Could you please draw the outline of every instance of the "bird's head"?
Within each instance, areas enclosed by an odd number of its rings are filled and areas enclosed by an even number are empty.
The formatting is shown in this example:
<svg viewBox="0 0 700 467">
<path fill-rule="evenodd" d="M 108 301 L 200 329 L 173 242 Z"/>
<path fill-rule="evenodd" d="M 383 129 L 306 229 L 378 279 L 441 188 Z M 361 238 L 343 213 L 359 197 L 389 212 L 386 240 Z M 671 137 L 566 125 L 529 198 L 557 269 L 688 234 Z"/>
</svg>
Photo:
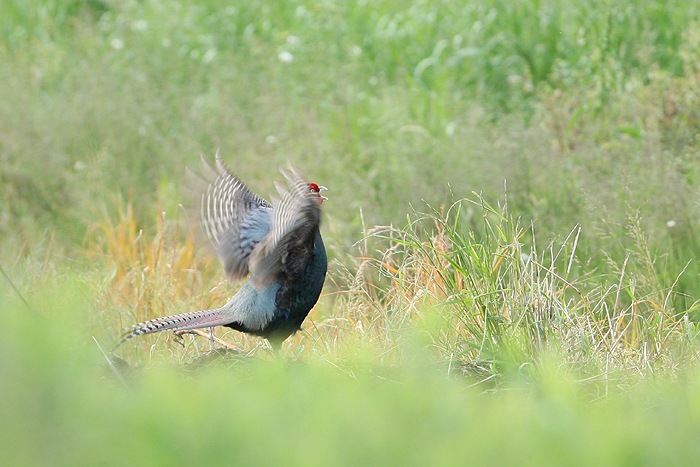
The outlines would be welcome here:
<svg viewBox="0 0 700 467">
<path fill-rule="evenodd" d="M 320 186 L 316 183 L 310 182 L 309 184 L 308 182 L 309 192 L 316 195 L 317 195 L 319 205 L 324 204 L 322 203 L 328 199 L 328 198 L 320 194 L 322 190 L 323 191 L 328 189 L 324 186 Z"/>
</svg>

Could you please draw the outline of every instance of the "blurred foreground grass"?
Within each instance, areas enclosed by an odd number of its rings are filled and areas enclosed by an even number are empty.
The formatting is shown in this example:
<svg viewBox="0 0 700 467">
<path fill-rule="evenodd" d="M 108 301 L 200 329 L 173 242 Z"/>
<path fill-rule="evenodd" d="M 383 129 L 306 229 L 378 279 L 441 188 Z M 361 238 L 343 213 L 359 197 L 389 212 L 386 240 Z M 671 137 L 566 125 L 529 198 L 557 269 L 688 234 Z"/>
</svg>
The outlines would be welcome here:
<svg viewBox="0 0 700 467">
<path fill-rule="evenodd" d="M 448 377 L 433 366 L 403 366 L 388 374 L 387 369 L 369 366 L 347 370 L 321 360 L 293 362 L 254 359 L 197 368 L 152 367 L 120 381 L 110 371 L 84 327 L 70 318 L 90 312 L 84 304 L 69 297 L 80 296 L 80 282 L 68 277 L 56 286 L 69 294 L 57 301 L 53 295 L 54 313 L 41 319 L 18 306 L 4 304 L 0 343 L 0 415 L 5 422 L 0 427 L 3 461 L 11 465 L 226 465 L 241 463 L 261 465 L 348 465 L 384 463 L 414 465 L 497 465 L 691 465 L 700 453 L 696 440 L 700 430 L 700 373 L 688 370 L 673 387 L 649 377 L 629 392 L 612 387 L 605 398 L 592 400 L 583 383 L 577 382 L 553 359 L 538 370 L 537 378 L 515 378 L 503 390 L 485 393 L 461 377 Z"/>
</svg>

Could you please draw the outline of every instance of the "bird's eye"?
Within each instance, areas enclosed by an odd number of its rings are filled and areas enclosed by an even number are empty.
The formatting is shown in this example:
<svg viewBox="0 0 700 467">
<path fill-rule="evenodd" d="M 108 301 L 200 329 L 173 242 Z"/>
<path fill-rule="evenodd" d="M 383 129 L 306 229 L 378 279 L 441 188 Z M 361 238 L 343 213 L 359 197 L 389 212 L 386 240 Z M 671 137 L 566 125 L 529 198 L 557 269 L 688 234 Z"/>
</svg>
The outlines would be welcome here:
<svg viewBox="0 0 700 467">
<path fill-rule="evenodd" d="M 320 193 L 320 188 L 317 184 L 312 182 L 308 184 L 310 192 Z"/>
</svg>

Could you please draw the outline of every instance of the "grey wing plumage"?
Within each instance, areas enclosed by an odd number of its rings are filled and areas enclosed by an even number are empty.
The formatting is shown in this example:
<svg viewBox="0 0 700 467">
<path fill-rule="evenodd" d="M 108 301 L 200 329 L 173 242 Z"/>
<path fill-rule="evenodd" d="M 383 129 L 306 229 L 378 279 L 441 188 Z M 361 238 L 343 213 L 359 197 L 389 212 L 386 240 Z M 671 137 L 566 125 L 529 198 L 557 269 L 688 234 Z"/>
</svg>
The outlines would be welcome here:
<svg viewBox="0 0 700 467">
<path fill-rule="evenodd" d="M 296 248 L 309 248 L 313 246 L 313 238 L 319 227 L 321 216 L 318 194 L 310 192 L 308 184 L 296 168 L 292 167 L 289 171 L 282 171 L 287 181 L 286 187 L 280 183 L 275 184 L 281 197 L 273 211 L 272 223 L 270 232 L 254 250 L 250 257 L 249 265 L 252 276 L 251 281 L 258 286 L 267 284 L 280 272 L 293 266 L 290 262 L 307 259 L 305 255 L 289 254 Z"/>
<path fill-rule="evenodd" d="M 200 214 L 202 227 L 224 265 L 226 275 L 232 280 L 246 277 L 249 272 L 249 258 L 258 243 L 262 241 L 271 230 L 273 213 L 271 204 L 261 197 L 255 194 L 237 177 L 227 168 L 217 152 L 215 169 L 211 167 L 203 160 L 206 166 L 213 172 L 215 177 L 202 197 Z"/>
</svg>

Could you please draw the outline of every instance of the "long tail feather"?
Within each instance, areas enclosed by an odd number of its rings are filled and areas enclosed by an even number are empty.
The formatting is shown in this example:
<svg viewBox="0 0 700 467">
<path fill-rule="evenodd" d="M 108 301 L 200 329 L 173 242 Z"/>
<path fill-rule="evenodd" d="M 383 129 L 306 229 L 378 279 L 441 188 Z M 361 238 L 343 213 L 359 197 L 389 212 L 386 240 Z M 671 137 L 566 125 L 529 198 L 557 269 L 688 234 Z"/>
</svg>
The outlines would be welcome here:
<svg viewBox="0 0 700 467">
<path fill-rule="evenodd" d="M 232 321 L 230 317 L 223 314 L 221 309 L 211 309 L 191 312 L 158 318 L 137 324 L 123 334 L 121 341 L 117 347 L 127 340 L 139 336 L 152 333 L 169 330 L 179 331 L 200 328 L 229 324 Z"/>
</svg>

